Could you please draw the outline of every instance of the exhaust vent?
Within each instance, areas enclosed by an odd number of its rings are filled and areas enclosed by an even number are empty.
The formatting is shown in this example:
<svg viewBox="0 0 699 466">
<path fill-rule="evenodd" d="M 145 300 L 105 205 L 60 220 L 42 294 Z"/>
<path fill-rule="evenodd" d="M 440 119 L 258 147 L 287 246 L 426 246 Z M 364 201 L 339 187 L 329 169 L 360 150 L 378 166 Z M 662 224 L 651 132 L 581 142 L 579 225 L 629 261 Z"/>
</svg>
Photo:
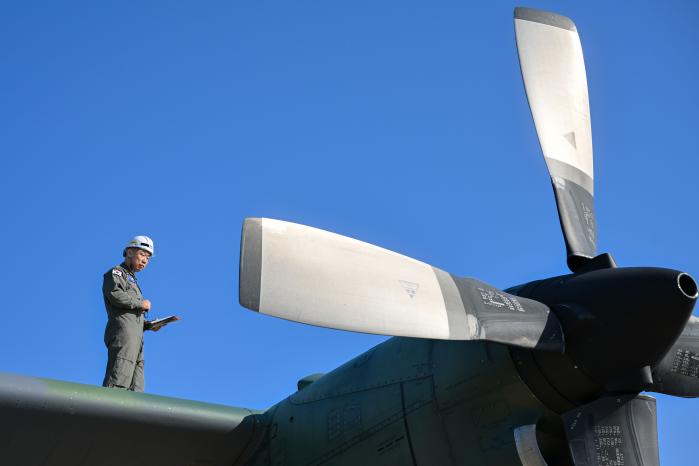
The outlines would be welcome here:
<svg viewBox="0 0 699 466">
<path fill-rule="evenodd" d="M 699 296 L 699 292 L 696 281 L 687 273 L 682 273 L 678 275 L 678 285 L 680 289 L 684 295 L 691 299 L 695 299 Z"/>
</svg>

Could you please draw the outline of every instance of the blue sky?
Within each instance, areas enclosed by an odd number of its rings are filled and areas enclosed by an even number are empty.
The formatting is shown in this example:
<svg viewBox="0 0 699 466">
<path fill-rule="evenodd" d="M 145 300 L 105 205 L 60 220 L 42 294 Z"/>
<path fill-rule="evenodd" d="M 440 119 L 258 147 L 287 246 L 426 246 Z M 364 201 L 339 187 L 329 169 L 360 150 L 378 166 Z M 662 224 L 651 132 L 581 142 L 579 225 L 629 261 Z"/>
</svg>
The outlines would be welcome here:
<svg viewBox="0 0 699 466">
<path fill-rule="evenodd" d="M 94 384 L 101 383 L 106 355 L 102 337 L 106 318 L 100 291 L 102 274 L 120 261 L 123 244 L 134 234 L 149 234 L 156 242 L 157 256 L 139 279 L 156 315 L 181 314 L 183 321 L 146 338 L 147 392 L 263 409 L 293 392 L 298 377 L 331 369 L 385 338 L 315 328 L 258 315 L 238 306 L 237 284 L 240 226 L 246 216 L 264 216 L 312 225 L 386 247 L 460 275 L 474 276 L 501 287 L 566 272 L 565 254 L 551 189 L 521 83 L 512 25 L 513 2 L 401 1 L 303 2 L 58 2 L 7 1 L 0 4 L 0 209 L 4 267 L 0 269 L 2 300 L 0 370 Z M 532 1 L 528 5 L 573 17 L 580 32 L 587 64 L 595 155 L 596 202 L 600 250 L 612 252 L 620 265 L 668 266 L 699 275 L 697 158 L 699 2 Z M 699 402 L 659 396 L 659 431 L 663 465 L 691 465 Z"/>
</svg>

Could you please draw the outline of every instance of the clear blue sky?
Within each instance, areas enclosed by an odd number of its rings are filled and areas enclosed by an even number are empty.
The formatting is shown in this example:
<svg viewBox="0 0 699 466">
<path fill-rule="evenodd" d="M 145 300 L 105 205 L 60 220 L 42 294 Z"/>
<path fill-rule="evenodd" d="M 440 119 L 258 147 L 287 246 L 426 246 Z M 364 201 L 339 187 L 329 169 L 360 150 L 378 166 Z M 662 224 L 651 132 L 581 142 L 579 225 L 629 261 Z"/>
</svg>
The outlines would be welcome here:
<svg viewBox="0 0 699 466">
<path fill-rule="evenodd" d="M 564 248 L 549 182 L 526 101 L 517 61 L 512 19 L 513 2 L 405 1 L 69 2 L 4 1 L 0 7 L 0 241 L 3 253 L 0 370 L 94 384 L 101 383 L 106 355 L 102 337 L 106 318 L 100 291 L 102 274 L 120 261 L 123 244 L 134 234 L 149 234 L 156 242 L 157 256 L 139 280 L 157 315 L 180 314 L 184 321 L 146 338 L 147 392 L 256 408 L 268 407 L 294 390 L 298 377 L 330 370 L 385 338 L 308 327 L 259 315 L 238 306 L 237 289 L 240 226 L 245 216 L 267 216 L 312 225 L 381 245 L 457 274 L 475 276 L 501 287 L 565 272 Z M 664 265 L 699 275 L 698 202 L 699 2 L 532 1 L 527 5 L 572 16 L 582 36 L 590 86 L 600 250 L 612 252 L 620 265 Z M 693 465 L 699 401 L 658 397 L 661 456 L 665 465 Z"/>
</svg>

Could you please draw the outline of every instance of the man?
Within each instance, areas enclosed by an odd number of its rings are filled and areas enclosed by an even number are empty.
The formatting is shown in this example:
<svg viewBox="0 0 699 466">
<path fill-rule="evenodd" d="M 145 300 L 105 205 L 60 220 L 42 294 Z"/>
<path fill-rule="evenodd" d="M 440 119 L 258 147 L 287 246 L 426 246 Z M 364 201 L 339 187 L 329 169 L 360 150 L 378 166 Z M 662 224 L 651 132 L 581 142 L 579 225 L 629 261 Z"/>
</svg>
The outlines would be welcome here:
<svg viewBox="0 0 699 466">
<path fill-rule="evenodd" d="M 123 251 L 124 262 L 104 273 L 103 288 L 103 296 L 108 318 L 104 338 L 108 351 L 108 361 L 103 386 L 120 388 L 140 392 L 144 389 L 143 330 L 159 330 L 151 327 L 143 316 L 151 307 L 151 302 L 143 297 L 136 278 L 136 273 L 142 271 L 147 265 L 154 252 L 153 240 L 146 236 L 137 236 L 126 245 Z"/>
</svg>

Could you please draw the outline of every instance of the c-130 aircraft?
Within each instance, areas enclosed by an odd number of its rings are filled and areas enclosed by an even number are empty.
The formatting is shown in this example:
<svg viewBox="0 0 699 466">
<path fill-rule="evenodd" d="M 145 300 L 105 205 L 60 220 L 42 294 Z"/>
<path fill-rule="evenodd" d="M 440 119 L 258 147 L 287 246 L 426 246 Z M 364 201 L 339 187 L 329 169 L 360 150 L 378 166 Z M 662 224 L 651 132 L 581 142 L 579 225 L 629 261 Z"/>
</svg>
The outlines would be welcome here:
<svg viewBox="0 0 699 466">
<path fill-rule="evenodd" d="M 659 464 L 655 400 L 642 390 L 684 397 L 699 397 L 699 320 L 691 315 L 698 293 L 696 282 L 687 273 L 661 268 L 620 268 L 609 254 L 597 254 L 593 190 L 593 165 L 588 96 L 582 50 L 575 25 L 565 16 L 521 7 L 514 13 L 516 39 L 525 89 L 554 190 L 571 274 L 534 281 L 502 291 L 476 279 L 457 277 L 426 264 L 370 244 L 306 226 L 276 220 L 251 218 L 244 221 L 241 244 L 239 298 L 242 305 L 258 312 L 312 325 L 395 336 L 329 373 L 301 378 L 296 392 L 264 412 L 0 373 L 0 465 L 104 465 L 173 466 L 418 465 L 422 466 L 499 465 L 651 466 Z"/>
</svg>

